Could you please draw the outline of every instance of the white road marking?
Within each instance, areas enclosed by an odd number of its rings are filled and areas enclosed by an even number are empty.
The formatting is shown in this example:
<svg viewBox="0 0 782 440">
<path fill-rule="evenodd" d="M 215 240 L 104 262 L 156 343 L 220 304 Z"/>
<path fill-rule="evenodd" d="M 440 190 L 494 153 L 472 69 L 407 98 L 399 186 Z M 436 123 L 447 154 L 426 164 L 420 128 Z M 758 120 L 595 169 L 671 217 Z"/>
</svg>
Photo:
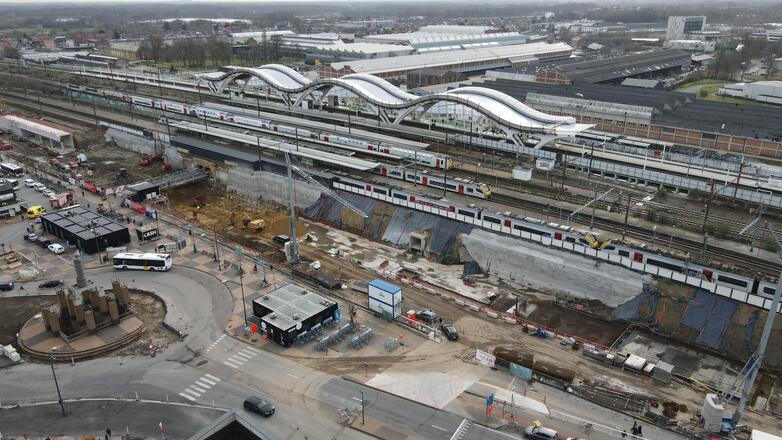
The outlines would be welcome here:
<svg viewBox="0 0 782 440">
<path fill-rule="evenodd" d="M 248 350 L 257 354 L 263 353 L 261 351 L 252 347 L 245 347 L 244 350 Z"/>
<path fill-rule="evenodd" d="M 238 357 L 234 355 L 227 359 L 230 361 L 235 363 L 239 365 L 241 365 L 246 362 L 246 359 L 239 357 Z"/>
<path fill-rule="evenodd" d="M 227 360 L 225 361 L 223 361 L 223 363 L 231 367 L 238 369 L 240 368 L 240 366 L 231 362 Z"/>
<path fill-rule="evenodd" d="M 217 377 L 210 374 L 205 374 L 204 376 L 216 382 L 222 381 L 221 380 L 221 379 Z"/>
<path fill-rule="evenodd" d="M 189 400 L 191 401 L 195 401 L 196 399 L 188 395 L 183 393 L 179 393 L 180 396 L 184 397 Z"/>
<path fill-rule="evenodd" d="M 248 361 L 252 359 L 252 357 L 246 354 L 239 352 L 234 355 L 239 357 L 237 358 Z"/>
<path fill-rule="evenodd" d="M 190 385 L 188 388 L 195 391 L 200 393 L 202 394 L 206 392 L 206 390 L 201 388 L 194 385 Z"/>
<path fill-rule="evenodd" d="M 247 355 L 251 357 L 251 358 L 256 356 L 259 354 L 256 352 L 245 349 L 239 351 L 240 354 Z"/>
<path fill-rule="evenodd" d="M 211 386 L 205 383 L 198 380 L 196 380 L 195 383 L 197 385 L 201 388 L 207 389 L 211 389 Z"/>
<path fill-rule="evenodd" d="M 287 373 L 285 374 L 295 379 L 298 379 L 299 377 L 289 373 Z"/>
<path fill-rule="evenodd" d="M 434 428 L 445 432 L 450 432 L 450 431 L 446 429 L 435 425 L 430 425 Z"/>
<path fill-rule="evenodd" d="M 199 380 L 209 384 L 213 386 L 217 384 L 218 383 L 214 381 L 206 378 L 206 376 L 202 377 Z"/>
<path fill-rule="evenodd" d="M 201 396 L 201 394 L 197 392 L 190 389 L 191 388 L 187 388 L 183 390 L 183 393 L 189 394 L 190 395 L 196 397 L 196 398 Z"/>
</svg>

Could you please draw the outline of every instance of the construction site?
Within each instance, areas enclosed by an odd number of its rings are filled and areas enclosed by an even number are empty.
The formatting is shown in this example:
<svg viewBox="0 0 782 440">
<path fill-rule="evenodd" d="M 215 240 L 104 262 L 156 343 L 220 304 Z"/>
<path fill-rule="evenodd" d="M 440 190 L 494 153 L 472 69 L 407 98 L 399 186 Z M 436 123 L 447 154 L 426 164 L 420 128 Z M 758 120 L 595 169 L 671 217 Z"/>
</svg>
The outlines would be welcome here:
<svg viewBox="0 0 782 440">
<path fill-rule="evenodd" d="M 648 208 L 657 190 L 593 179 L 591 170 L 563 168 L 561 189 L 572 183 L 567 196 L 560 199 L 549 170 L 535 168 L 535 180 L 517 178 L 519 165 L 507 171 L 512 155 L 484 151 L 471 179 L 447 175 L 472 173 L 476 150 L 469 149 L 452 168 L 423 168 L 417 156 L 444 154 L 438 148 L 416 150 L 414 161 L 372 162 L 361 154 L 348 154 L 301 139 L 296 129 L 295 140 L 260 131 L 253 133 L 202 117 L 172 123 L 151 110 L 142 130 L 128 121 L 127 115 L 107 105 L 89 110 L 112 125 L 92 126 L 77 115 L 44 117 L 75 131 L 76 151 L 62 156 L 25 141 L 15 141 L 3 158 L 25 165 L 31 174 L 62 188 L 77 187 L 100 196 L 99 211 L 129 222 L 171 229 L 167 236 L 191 240 L 174 252 L 195 254 L 221 271 L 235 266 L 240 278 L 252 271 L 252 283 L 241 284 L 242 305 L 259 301 L 285 283 L 301 283 L 339 306 L 343 319 L 306 329 L 275 347 L 259 328 L 262 316 L 233 320 L 227 330 L 238 339 L 249 332 L 248 318 L 262 337 L 245 337 L 257 346 L 331 375 L 348 375 L 361 383 L 427 405 L 479 418 L 487 395 L 501 389 L 533 406 L 545 403 L 547 386 L 686 436 L 703 431 L 706 408 L 719 407 L 728 420 L 737 406 L 744 419 L 730 430 L 742 435 L 741 426 L 778 427 L 782 413 L 782 351 L 774 349 L 782 339 L 782 321 L 767 319 L 780 304 L 773 290 L 774 252 L 759 249 L 776 235 L 759 230 L 766 216 L 777 215 L 763 205 L 742 210 L 753 235 L 751 247 L 697 234 L 700 219 L 683 221 L 680 234 L 675 221 L 646 231 L 656 217 L 633 212 Z M 405 302 L 389 317 L 367 306 L 369 285 L 378 278 L 399 287 Z M 135 353 L 176 339 L 153 323 L 147 337 L 121 354 Z M 165 309 L 139 291 L 140 311 L 153 322 L 162 321 Z M 130 185 L 160 186 L 154 195 L 125 203 Z M 10 309 L 24 311 L 42 306 L 41 299 L 3 298 Z M 43 117 L 11 98 L 3 104 L 28 118 Z M 512 433 L 519 429 L 512 417 L 489 423 Z M 687 196 L 678 196 L 666 216 L 688 208 Z M 59 167 L 77 153 L 89 158 L 77 168 Z M 4 323 L 0 342 L 7 343 L 17 322 Z M 450 342 L 443 334 L 444 323 L 458 330 L 457 342 Z M 393 181 L 393 166 L 414 177 Z M 676 250 L 677 237 L 696 244 Z M 708 251 L 732 262 L 710 262 Z M 270 287 L 266 270 L 280 273 Z M 603 192 L 581 188 L 585 181 Z M 496 182 L 493 190 L 477 181 Z M 414 144 L 400 135 L 399 145 Z"/>
</svg>

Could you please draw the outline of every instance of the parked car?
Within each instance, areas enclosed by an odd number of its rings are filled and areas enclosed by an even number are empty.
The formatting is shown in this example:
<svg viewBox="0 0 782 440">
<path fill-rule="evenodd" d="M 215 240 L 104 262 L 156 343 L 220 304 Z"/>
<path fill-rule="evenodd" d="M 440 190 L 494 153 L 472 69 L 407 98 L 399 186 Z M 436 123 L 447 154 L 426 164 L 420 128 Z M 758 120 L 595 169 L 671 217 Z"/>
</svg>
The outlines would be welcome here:
<svg viewBox="0 0 782 440">
<path fill-rule="evenodd" d="M 458 340 L 459 334 L 458 336 L 458 332 L 455 327 L 451 324 L 444 324 L 441 326 L 441 330 L 448 340 L 454 341 Z"/>
<path fill-rule="evenodd" d="M 284 246 L 289 240 L 290 242 L 290 237 L 289 237 L 285 235 L 278 235 L 273 238 L 273 241 L 276 243 Z"/>
<path fill-rule="evenodd" d="M 56 194 L 54 191 L 47 189 L 42 192 L 43 193 L 41 194 L 48 198 L 49 198 L 56 195 Z"/>
<path fill-rule="evenodd" d="M 36 244 L 43 248 L 47 248 L 50 244 L 52 244 L 51 240 L 50 240 L 45 237 L 43 237 L 39 236 L 36 241 Z"/>
<path fill-rule="evenodd" d="M 64 280 L 51 280 L 43 283 L 39 284 L 38 288 L 55 288 L 60 286 L 64 284 Z"/>
<path fill-rule="evenodd" d="M 34 186 L 37 182 L 32 179 L 25 179 L 23 182 L 24 186 L 30 188 L 34 187 Z"/>
<path fill-rule="evenodd" d="M 45 185 L 36 182 L 34 186 L 32 187 L 38 192 L 42 192 L 46 190 L 46 189 Z"/>
<path fill-rule="evenodd" d="M 250 397 L 245 400 L 243 405 L 246 410 L 259 414 L 265 417 L 268 417 L 274 414 L 276 408 L 268 402 L 258 397 Z"/>
<path fill-rule="evenodd" d="M 51 252 L 58 255 L 64 253 L 65 249 L 63 246 L 57 243 L 52 243 L 47 246 L 47 249 Z"/>
<path fill-rule="evenodd" d="M 36 242 L 38 238 L 37 234 L 33 233 L 29 233 L 24 235 L 24 239 L 28 241 L 35 242 Z"/>
<path fill-rule="evenodd" d="M 417 313 L 417 316 L 419 320 L 431 323 L 437 321 L 438 317 L 437 313 L 432 310 L 428 309 L 427 310 L 423 310 Z"/>
<path fill-rule="evenodd" d="M 12 282 L 4 282 L 0 283 L 0 291 L 9 291 L 13 289 L 14 287 L 14 283 Z"/>
<path fill-rule="evenodd" d="M 527 439 L 534 440 L 560 440 L 558 433 L 554 430 L 540 426 L 531 425 L 525 428 L 524 432 Z"/>
</svg>

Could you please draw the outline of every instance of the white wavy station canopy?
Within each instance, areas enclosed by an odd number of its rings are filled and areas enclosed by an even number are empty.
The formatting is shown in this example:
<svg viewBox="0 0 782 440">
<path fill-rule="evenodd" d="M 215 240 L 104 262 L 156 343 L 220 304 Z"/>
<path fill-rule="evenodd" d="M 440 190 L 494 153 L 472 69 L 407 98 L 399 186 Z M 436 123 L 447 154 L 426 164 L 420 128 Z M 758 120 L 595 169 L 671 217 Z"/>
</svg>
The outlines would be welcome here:
<svg viewBox="0 0 782 440">
<path fill-rule="evenodd" d="M 285 65 L 269 64 L 254 68 L 234 67 L 225 72 L 198 76 L 199 80 L 205 81 L 214 92 L 220 93 L 233 82 L 244 89 L 252 78 L 259 80 L 297 106 L 317 91 L 323 94 L 336 87 L 349 91 L 367 103 L 377 108 L 378 114 L 383 117 L 386 111 L 394 111 L 396 115 L 393 122 L 398 124 L 412 113 L 420 109 L 425 112 L 438 104 L 453 103 L 469 108 L 491 121 L 515 142 L 520 142 L 520 135 L 535 135 L 545 142 L 562 137 L 570 137 L 592 126 L 588 124 L 578 124 L 573 117 L 551 115 L 538 111 L 503 93 L 489 88 L 469 86 L 421 96 L 409 93 L 378 77 L 367 74 L 352 74 L 337 78 L 327 78 L 312 80 Z"/>
</svg>

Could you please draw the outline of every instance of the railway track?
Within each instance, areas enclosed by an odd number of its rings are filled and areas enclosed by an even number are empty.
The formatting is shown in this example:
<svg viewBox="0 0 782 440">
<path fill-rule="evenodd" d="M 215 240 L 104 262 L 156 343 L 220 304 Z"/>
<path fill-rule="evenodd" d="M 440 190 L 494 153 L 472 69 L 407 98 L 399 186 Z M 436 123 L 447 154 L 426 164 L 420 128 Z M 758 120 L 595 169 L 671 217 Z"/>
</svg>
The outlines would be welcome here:
<svg viewBox="0 0 782 440">
<path fill-rule="evenodd" d="M 627 225 L 625 234 L 642 241 L 668 243 L 670 247 L 695 255 L 714 258 L 715 261 L 721 261 L 750 270 L 762 275 L 776 276 L 780 269 L 779 265 L 755 258 L 749 257 L 742 253 L 714 247 L 707 244 L 704 249 L 703 243 L 690 240 L 663 233 L 656 233 L 640 226 Z M 522 200 L 512 196 L 496 193 L 492 200 L 513 207 L 517 207 L 551 215 L 556 212 L 559 219 L 566 219 L 565 209 L 527 200 Z M 102 105 L 100 109 L 107 109 L 124 115 L 151 121 L 156 121 L 158 116 L 133 111 L 115 106 Z M 78 120 L 94 122 L 92 113 L 74 108 L 69 108 L 67 104 L 58 105 L 47 102 L 47 106 L 56 106 L 58 112 L 64 112 L 78 115 Z M 623 223 L 603 218 L 595 217 L 595 226 L 608 231 L 621 233 L 626 229 Z M 15 103 L 36 110 L 36 103 L 6 90 L 4 94 L 11 97 Z M 584 196 L 569 194 L 570 201 L 581 204 L 588 202 L 592 198 Z M 496 186 L 501 180 L 503 185 L 498 187 L 509 187 L 511 183 L 515 184 L 513 189 L 518 191 L 518 184 L 511 179 L 495 178 Z M 563 195 L 556 189 L 539 186 L 535 189 L 552 194 L 556 193 L 559 198 Z M 576 214 L 573 219 L 582 223 L 589 223 L 590 219 L 584 214 Z M 599 202 L 598 207 L 605 208 L 610 204 L 606 202 Z M 458 172 L 454 169 L 454 173 L 463 173 L 464 177 L 469 177 L 469 172 L 464 171 Z M 50 102 L 52 95 L 42 95 Z M 691 226 L 697 226 L 701 223 L 690 222 Z"/>
<path fill-rule="evenodd" d="M 664 233 L 655 233 L 645 228 L 608 219 L 595 216 L 594 227 L 622 235 L 626 227 L 626 235 L 643 241 L 667 244 L 672 248 L 689 254 L 693 261 L 708 264 L 719 262 L 752 271 L 754 275 L 777 277 L 782 269 L 782 265 L 757 258 L 752 258 L 740 252 L 712 246 L 707 243 L 705 247 L 703 243 Z M 492 197 L 493 201 L 506 205 L 556 217 L 561 220 L 567 220 L 569 214 L 564 209 L 552 207 L 544 203 L 521 199 L 512 196 L 501 194 L 494 194 Z M 571 219 L 581 224 L 589 224 L 591 220 L 591 214 L 577 213 Z"/>
</svg>

